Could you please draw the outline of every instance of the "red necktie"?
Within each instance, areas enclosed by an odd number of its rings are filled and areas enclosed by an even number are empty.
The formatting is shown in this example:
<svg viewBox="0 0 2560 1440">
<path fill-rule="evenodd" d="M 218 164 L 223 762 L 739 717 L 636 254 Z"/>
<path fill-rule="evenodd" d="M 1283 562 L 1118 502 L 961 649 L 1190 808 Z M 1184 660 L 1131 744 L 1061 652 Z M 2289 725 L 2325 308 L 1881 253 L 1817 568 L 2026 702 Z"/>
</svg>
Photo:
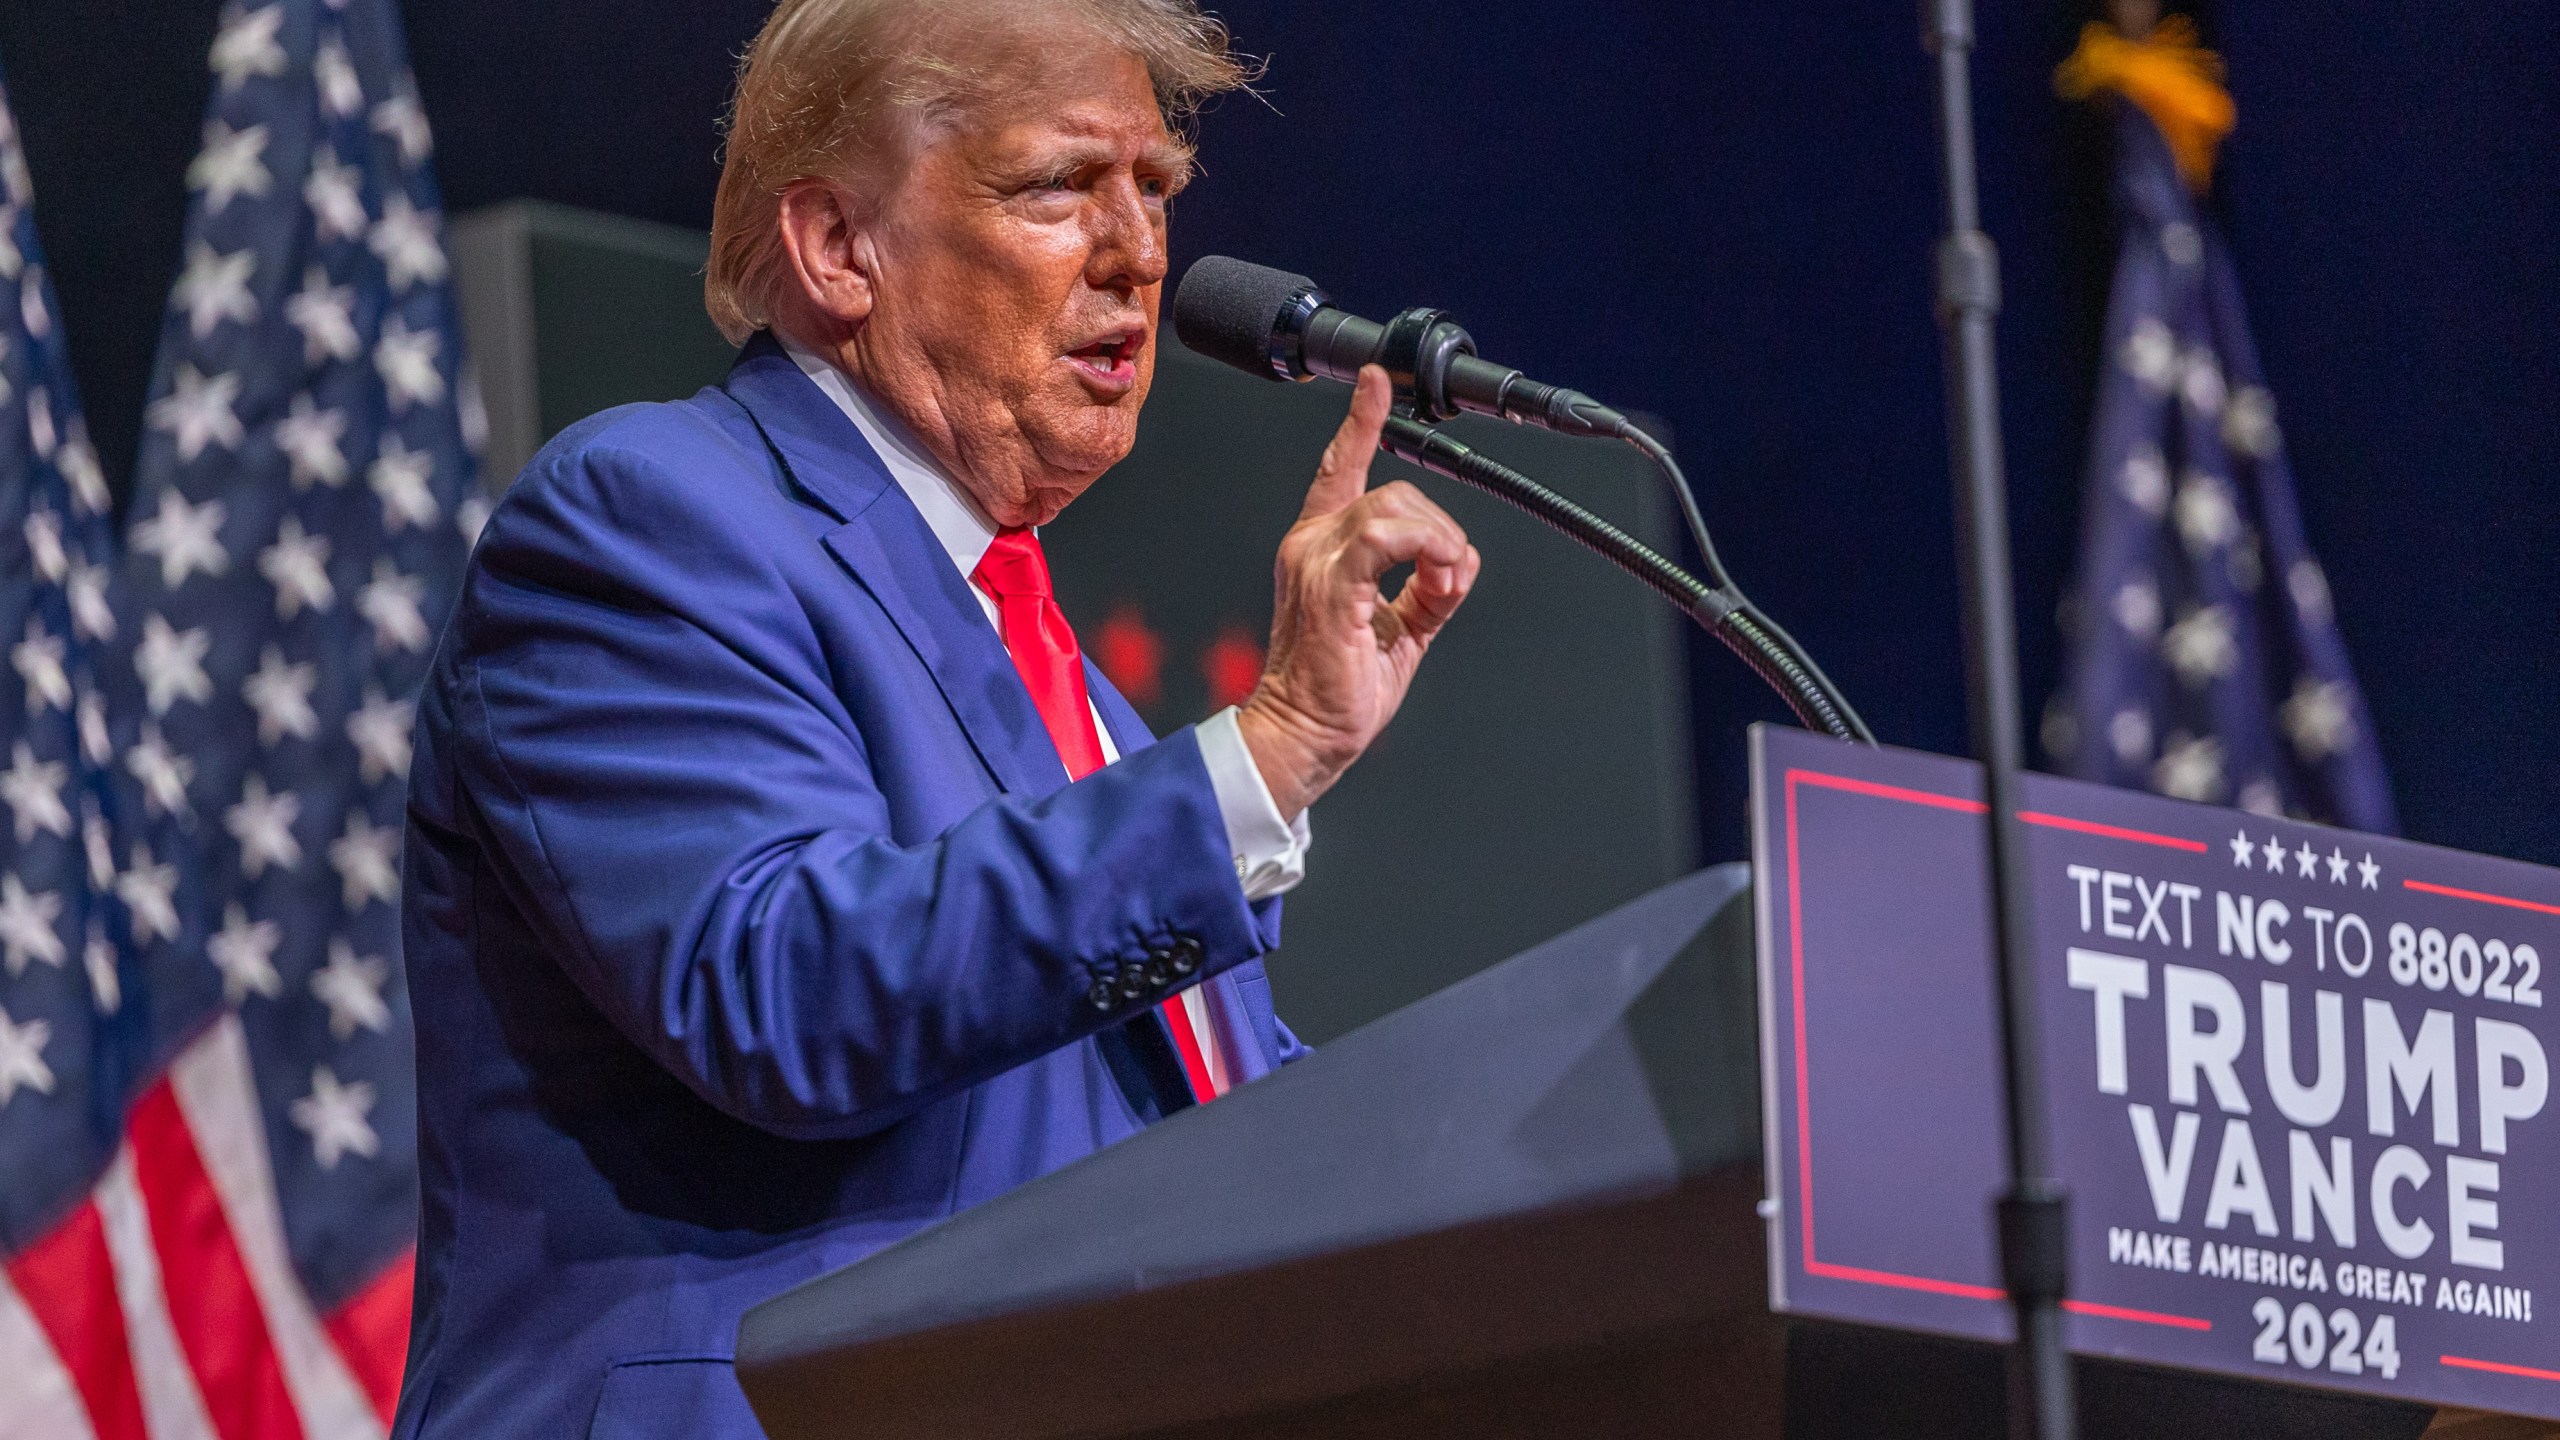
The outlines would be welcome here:
<svg viewBox="0 0 2560 1440">
<path fill-rule="evenodd" d="M 1045 556 L 1035 534 L 1025 527 L 1000 530 L 979 562 L 971 579 L 996 602 L 1001 636 L 1072 782 L 1102 767 L 1104 758 L 1087 692 L 1079 647 L 1068 621 L 1055 601 Z M 1196 1101 L 1204 1102 L 1218 1094 L 1204 1047 L 1216 1042 L 1196 1028 L 1182 997 L 1178 996 L 1160 1006 Z"/>
</svg>

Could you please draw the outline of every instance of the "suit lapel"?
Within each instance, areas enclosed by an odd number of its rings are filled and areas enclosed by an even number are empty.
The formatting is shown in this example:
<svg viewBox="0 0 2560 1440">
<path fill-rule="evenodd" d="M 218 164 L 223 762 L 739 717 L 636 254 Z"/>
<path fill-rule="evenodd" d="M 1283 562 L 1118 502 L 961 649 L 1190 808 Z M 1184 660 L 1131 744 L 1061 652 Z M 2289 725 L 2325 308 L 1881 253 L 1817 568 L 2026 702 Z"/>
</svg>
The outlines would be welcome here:
<svg viewBox="0 0 2560 1440">
<path fill-rule="evenodd" d="M 1064 765 L 994 628 L 931 530 L 852 423 L 768 336 L 760 336 L 746 348 L 725 387 L 755 421 L 794 484 L 810 501 L 846 522 L 823 537 L 825 545 L 879 604 L 928 672 L 983 763 L 1006 791 L 1041 796 L 1066 784 Z"/>
</svg>

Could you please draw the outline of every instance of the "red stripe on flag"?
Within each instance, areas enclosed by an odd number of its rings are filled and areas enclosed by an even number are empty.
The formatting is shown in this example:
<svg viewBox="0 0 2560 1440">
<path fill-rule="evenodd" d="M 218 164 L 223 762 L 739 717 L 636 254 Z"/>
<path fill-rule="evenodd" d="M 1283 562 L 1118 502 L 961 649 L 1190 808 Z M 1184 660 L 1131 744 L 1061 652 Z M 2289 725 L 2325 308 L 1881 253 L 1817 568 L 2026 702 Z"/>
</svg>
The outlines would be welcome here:
<svg viewBox="0 0 2560 1440">
<path fill-rule="evenodd" d="M 147 1432 L 103 1222 L 94 1202 L 84 1201 L 66 1220 L 7 1264 L 8 1278 L 41 1327 L 78 1390 L 98 1440 L 147 1440 Z"/>
<path fill-rule="evenodd" d="M 127 1117 L 137 1180 L 147 1210 L 171 1322 L 217 1432 L 225 1440 L 301 1440 L 303 1432 L 280 1367 L 264 1313 L 219 1198 L 167 1078 L 147 1090 Z"/>
<path fill-rule="evenodd" d="M 339 1352 L 376 1407 L 387 1429 L 395 1412 L 404 1370 L 410 1327 L 415 1255 L 406 1253 L 323 1321 Z"/>
<path fill-rule="evenodd" d="M 1211 1075 L 1183 999 L 1179 995 L 1161 1004 L 1159 1009 L 1179 1054 L 1195 1103 L 1206 1103 L 1217 1095 Z"/>
</svg>

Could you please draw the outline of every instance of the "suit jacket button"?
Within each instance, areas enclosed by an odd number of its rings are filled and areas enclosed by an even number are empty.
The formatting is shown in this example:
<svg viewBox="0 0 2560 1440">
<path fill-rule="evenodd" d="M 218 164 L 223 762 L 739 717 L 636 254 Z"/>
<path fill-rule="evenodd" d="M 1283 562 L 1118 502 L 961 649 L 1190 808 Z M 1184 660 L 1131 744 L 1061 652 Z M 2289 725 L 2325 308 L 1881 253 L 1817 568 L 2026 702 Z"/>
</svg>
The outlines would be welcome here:
<svg viewBox="0 0 2560 1440">
<path fill-rule="evenodd" d="M 1160 990 L 1170 987 L 1176 978 L 1171 952 L 1164 950 L 1150 952 L 1145 968 L 1148 984 L 1155 989 Z"/>
<path fill-rule="evenodd" d="M 1107 972 L 1094 981 L 1087 997 L 1092 1006 L 1099 1011 L 1108 1012 L 1116 1007 L 1118 999 L 1112 975 Z"/>
<path fill-rule="evenodd" d="M 1139 962 L 1123 965 L 1116 973 L 1118 991 L 1123 1000 L 1134 1002 L 1144 998 L 1148 989 L 1148 982 L 1145 966 Z"/>
<path fill-rule="evenodd" d="M 1201 966 L 1204 956 L 1200 943 L 1192 937 L 1185 936 L 1177 938 L 1166 952 L 1173 972 L 1177 977 L 1186 977 L 1196 972 Z"/>
</svg>

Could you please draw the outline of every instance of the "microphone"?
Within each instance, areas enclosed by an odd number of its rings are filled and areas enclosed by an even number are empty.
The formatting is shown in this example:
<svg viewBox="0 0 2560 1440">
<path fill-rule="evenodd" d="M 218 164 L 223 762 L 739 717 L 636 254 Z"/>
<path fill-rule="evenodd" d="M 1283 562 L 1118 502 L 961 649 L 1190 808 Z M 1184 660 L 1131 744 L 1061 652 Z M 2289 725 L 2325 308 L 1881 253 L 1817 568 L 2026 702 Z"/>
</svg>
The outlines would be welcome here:
<svg viewBox="0 0 2560 1440">
<path fill-rule="evenodd" d="M 1629 439 L 1636 428 L 1622 414 L 1577 391 L 1532 381 L 1520 372 L 1477 357 L 1473 339 L 1441 310 L 1414 307 L 1381 324 L 1343 311 L 1309 278 L 1221 255 L 1195 261 L 1179 284 L 1174 303 L 1174 332 L 1195 353 L 1276 381 L 1300 381 L 1319 376 L 1349 383 L 1367 363 L 1381 365 L 1420 420 L 1435 423 L 1468 411 L 1575 436 Z"/>
</svg>

